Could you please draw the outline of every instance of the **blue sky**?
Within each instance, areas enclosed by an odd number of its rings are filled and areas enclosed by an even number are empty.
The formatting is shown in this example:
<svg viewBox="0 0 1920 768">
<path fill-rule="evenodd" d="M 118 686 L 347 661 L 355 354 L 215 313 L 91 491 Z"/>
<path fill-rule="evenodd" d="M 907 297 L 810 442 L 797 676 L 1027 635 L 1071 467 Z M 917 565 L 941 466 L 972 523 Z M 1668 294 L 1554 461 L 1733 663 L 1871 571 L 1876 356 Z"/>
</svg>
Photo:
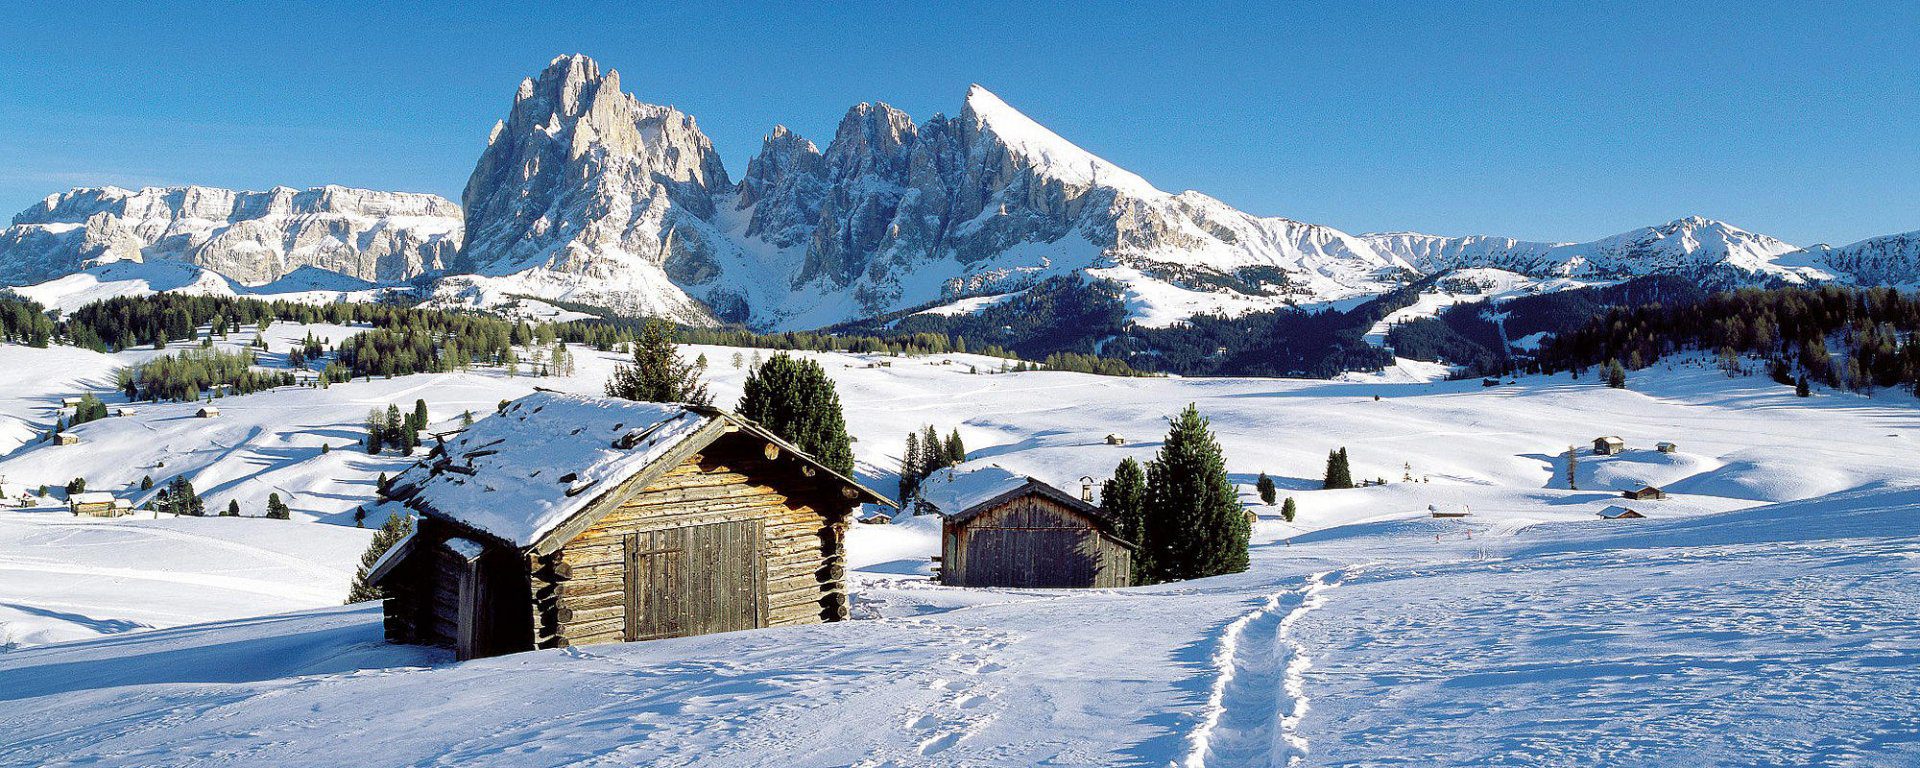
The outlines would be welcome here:
<svg viewBox="0 0 1920 768">
<path fill-rule="evenodd" d="M 1920 229 L 1920 9 L 1908 3 L 1838 5 L 1339 3 L 1021 5 L 897 3 L 707 7 L 680 3 L 529 5 L 159 5 L 108 9 L 71 3 L 16 4 L 0 32 L 0 208 L 14 212 L 70 185 L 195 183 L 246 188 L 335 184 L 458 195 L 494 121 L 504 116 L 517 83 L 559 53 L 582 52 L 621 72 L 624 86 L 645 101 L 673 104 L 695 115 L 737 178 L 767 129 L 780 122 L 824 146 L 847 106 L 882 99 L 919 117 L 958 110 L 968 84 L 977 81 L 1060 134 L 1169 190 L 1198 189 L 1254 213 L 1286 216 L 1358 232 L 1399 229 L 1578 241 L 1696 213 L 1803 244 Z"/>
</svg>

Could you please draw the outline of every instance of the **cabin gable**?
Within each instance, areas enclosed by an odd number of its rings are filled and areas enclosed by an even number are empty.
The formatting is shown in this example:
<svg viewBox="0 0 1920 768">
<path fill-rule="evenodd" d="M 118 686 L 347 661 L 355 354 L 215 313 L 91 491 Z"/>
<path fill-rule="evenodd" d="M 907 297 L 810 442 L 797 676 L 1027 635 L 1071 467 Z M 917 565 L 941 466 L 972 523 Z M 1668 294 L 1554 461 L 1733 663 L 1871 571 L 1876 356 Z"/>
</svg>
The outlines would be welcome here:
<svg viewBox="0 0 1920 768">
<path fill-rule="evenodd" d="M 943 523 L 941 582 L 956 586 L 1043 587 L 1117 587 L 1131 584 L 1132 547 L 1109 533 L 1103 521 L 1059 497 L 1033 487 L 948 517 Z"/>
</svg>

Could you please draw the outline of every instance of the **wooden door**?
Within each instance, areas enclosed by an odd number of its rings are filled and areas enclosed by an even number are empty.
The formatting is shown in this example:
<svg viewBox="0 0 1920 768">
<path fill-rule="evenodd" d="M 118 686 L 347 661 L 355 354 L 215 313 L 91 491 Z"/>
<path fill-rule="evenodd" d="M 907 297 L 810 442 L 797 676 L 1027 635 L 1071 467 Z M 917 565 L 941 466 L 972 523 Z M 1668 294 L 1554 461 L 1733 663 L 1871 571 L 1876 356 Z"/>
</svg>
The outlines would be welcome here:
<svg viewBox="0 0 1920 768">
<path fill-rule="evenodd" d="M 993 528 L 981 527 L 968 532 L 968 549 L 965 559 L 964 582 L 970 586 L 1034 587 L 1043 588 L 1092 586 L 1097 565 L 1093 558 L 1089 531 L 1064 528 Z"/>
<path fill-rule="evenodd" d="M 757 519 L 683 527 L 629 534 L 626 538 L 626 639 L 630 641 L 705 634 L 755 628 L 764 625 L 765 582 L 763 522 Z"/>
</svg>

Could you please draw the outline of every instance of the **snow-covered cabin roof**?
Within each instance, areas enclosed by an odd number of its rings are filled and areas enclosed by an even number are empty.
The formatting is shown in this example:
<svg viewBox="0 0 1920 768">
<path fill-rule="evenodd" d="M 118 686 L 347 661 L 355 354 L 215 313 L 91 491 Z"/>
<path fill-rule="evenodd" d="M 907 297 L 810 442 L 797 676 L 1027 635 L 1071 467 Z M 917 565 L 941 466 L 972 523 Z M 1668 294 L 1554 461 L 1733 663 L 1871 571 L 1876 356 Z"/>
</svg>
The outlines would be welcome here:
<svg viewBox="0 0 1920 768">
<path fill-rule="evenodd" d="M 116 500 L 111 492 L 97 491 L 95 492 L 86 492 L 75 494 L 69 497 L 70 503 L 79 504 L 111 504 Z"/>
<path fill-rule="evenodd" d="M 1084 513 L 1103 523 L 1109 523 L 1103 510 L 1065 491 L 1035 478 L 1013 472 L 997 465 L 963 471 L 952 468 L 937 470 L 922 481 L 918 491 L 919 501 L 935 508 L 949 519 L 964 520 L 1013 498 L 1029 493 L 1042 493 L 1069 507 Z"/>
<path fill-rule="evenodd" d="M 1600 511 L 1599 516 L 1606 519 L 1638 518 L 1645 516 L 1632 509 L 1617 505 L 1611 505 Z"/>
<path fill-rule="evenodd" d="M 445 453 L 432 463 L 416 465 L 394 478 L 388 494 L 426 515 L 451 522 L 520 548 L 533 547 L 622 483 L 642 473 L 691 440 L 703 447 L 730 429 L 746 429 L 809 462 L 816 471 L 853 489 L 859 501 L 892 505 L 890 500 L 823 466 L 797 448 L 748 420 L 716 409 L 676 404 L 639 402 L 540 391 L 511 403 L 502 413 L 481 420 L 445 442 Z"/>
</svg>

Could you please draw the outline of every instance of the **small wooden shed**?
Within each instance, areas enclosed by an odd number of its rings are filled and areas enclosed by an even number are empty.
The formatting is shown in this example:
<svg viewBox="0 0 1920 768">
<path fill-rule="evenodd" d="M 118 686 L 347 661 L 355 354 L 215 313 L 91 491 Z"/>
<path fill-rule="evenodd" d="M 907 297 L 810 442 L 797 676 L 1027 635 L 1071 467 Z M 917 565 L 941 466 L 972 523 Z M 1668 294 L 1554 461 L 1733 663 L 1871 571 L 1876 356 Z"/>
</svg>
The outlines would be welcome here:
<svg viewBox="0 0 1920 768">
<path fill-rule="evenodd" d="M 60 445 L 74 445 L 81 442 L 80 438 L 77 434 L 70 432 L 60 432 L 55 434 L 54 439 L 55 444 Z"/>
<path fill-rule="evenodd" d="M 1656 444 L 1657 452 L 1670 454 L 1677 452 L 1677 445 L 1673 442 L 1667 441 L 1663 441 Z"/>
<path fill-rule="evenodd" d="M 86 492 L 70 495 L 69 500 L 69 509 L 72 514 L 102 517 L 110 517 L 130 512 L 130 505 L 117 504 L 112 492 L 100 492 Z"/>
<path fill-rule="evenodd" d="M 1108 434 L 1105 438 L 1105 443 L 1109 445 L 1114 445 L 1116 446 L 1125 445 L 1127 441 L 1125 437 L 1115 434 Z"/>
<path fill-rule="evenodd" d="M 1593 451 L 1595 455 L 1615 455 L 1623 452 L 1625 447 L 1624 442 L 1619 436 L 1604 436 L 1593 439 Z"/>
<path fill-rule="evenodd" d="M 919 502 L 943 516 L 940 581 L 947 585 L 973 587 L 1117 587 L 1130 585 L 1135 545 L 1120 538 L 1103 510 L 1065 491 L 1038 480 L 994 466 L 968 471 L 942 470 L 922 482 Z"/>
<path fill-rule="evenodd" d="M 196 416 L 200 418 L 215 418 L 220 415 L 220 411 L 218 407 L 210 405 L 206 405 L 199 408 L 196 412 Z"/>
<path fill-rule="evenodd" d="M 421 514 L 414 532 L 374 565 L 368 579 L 386 591 L 386 631 L 391 641 L 451 646 L 461 660 L 533 649 L 671 637 L 846 619 L 849 609 L 844 583 L 844 532 L 857 505 L 891 501 L 822 465 L 795 447 L 743 417 L 710 408 L 543 393 L 526 396 L 448 440 L 433 462 L 416 466 L 393 478 L 388 494 Z"/>
<path fill-rule="evenodd" d="M 1666 498 L 1665 492 L 1658 487 L 1647 485 L 1639 488 L 1622 492 L 1622 497 L 1633 500 L 1662 500 Z"/>
<path fill-rule="evenodd" d="M 1645 515 L 1633 509 L 1622 506 L 1614 505 L 1606 508 L 1598 514 L 1601 518 L 1610 520 L 1625 519 L 1644 519 Z"/>
</svg>

